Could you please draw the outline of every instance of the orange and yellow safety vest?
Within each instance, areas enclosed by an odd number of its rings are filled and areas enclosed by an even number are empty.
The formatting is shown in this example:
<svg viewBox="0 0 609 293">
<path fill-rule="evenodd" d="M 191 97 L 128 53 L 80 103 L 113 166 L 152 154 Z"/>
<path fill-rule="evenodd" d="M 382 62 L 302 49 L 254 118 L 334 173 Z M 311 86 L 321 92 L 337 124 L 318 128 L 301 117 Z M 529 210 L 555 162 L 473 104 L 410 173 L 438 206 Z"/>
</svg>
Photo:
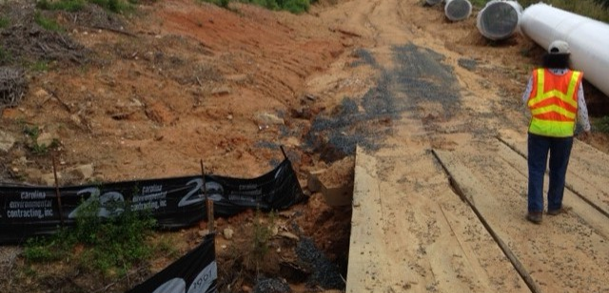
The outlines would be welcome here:
<svg viewBox="0 0 609 293">
<path fill-rule="evenodd" d="M 573 137 L 578 108 L 577 93 L 583 77 L 583 72 L 569 70 L 563 75 L 557 75 L 546 69 L 541 68 L 533 71 L 533 87 L 527 104 L 532 114 L 532 118 L 529 127 L 529 132 L 534 134 L 555 137 Z"/>
</svg>

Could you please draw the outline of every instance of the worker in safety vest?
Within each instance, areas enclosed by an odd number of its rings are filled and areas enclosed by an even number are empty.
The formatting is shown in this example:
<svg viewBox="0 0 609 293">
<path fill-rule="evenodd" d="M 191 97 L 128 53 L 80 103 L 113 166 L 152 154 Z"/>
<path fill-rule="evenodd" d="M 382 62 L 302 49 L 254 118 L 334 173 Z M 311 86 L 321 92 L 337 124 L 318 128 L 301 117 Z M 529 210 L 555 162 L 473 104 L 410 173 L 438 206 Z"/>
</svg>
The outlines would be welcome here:
<svg viewBox="0 0 609 293">
<path fill-rule="evenodd" d="M 547 214 L 552 215 L 557 215 L 564 211 L 562 204 L 566 173 L 577 122 L 581 125 L 584 131 L 579 135 L 579 139 L 586 139 L 589 135 L 591 129 L 582 84 L 583 73 L 569 69 L 569 60 L 570 52 L 568 43 L 561 40 L 557 40 L 551 43 L 543 59 L 543 68 L 539 68 L 533 71 L 522 99 L 530 111 L 531 119 L 528 131 L 528 211 L 526 219 L 536 224 L 541 224 L 544 207 L 543 188 L 544 176 L 549 156 L 549 182 Z"/>
</svg>

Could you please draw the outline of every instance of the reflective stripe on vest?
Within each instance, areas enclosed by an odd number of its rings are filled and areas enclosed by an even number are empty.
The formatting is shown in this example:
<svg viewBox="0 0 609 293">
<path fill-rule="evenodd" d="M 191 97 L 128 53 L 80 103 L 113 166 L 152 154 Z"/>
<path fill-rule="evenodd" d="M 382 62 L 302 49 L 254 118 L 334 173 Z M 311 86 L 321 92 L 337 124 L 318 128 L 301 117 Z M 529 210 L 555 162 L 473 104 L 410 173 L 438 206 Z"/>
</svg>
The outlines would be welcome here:
<svg viewBox="0 0 609 293">
<path fill-rule="evenodd" d="M 559 137 L 566 137 L 573 136 L 578 107 L 577 98 L 577 92 L 583 75 L 581 72 L 568 70 L 563 76 L 553 74 L 548 69 L 538 69 L 533 72 L 533 87 L 527 104 L 532 113 L 532 117 L 529 129 L 530 133 L 546 136 Z"/>
</svg>

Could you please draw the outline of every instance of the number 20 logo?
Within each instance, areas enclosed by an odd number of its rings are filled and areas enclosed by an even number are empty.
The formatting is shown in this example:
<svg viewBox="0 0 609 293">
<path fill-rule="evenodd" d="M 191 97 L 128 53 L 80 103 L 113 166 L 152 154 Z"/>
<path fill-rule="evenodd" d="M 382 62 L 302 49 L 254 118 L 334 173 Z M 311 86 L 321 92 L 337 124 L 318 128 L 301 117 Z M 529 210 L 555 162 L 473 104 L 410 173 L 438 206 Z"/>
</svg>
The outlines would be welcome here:
<svg viewBox="0 0 609 293">
<path fill-rule="evenodd" d="M 97 200 L 99 201 L 99 208 L 97 212 L 97 217 L 110 217 L 118 215 L 125 211 L 121 206 L 111 209 L 107 209 L 108 203 L 124 203 L 124 198 L 122 194 L 118 192 L 114 191 L 107 192 L 99 196 L 100 192 L 99 188 L 93 187 L 89 187 L 91 188 L 86 188 L 77 192 L 77 195 L 90 194 L 90 196 L 68 215 L 68 218 L 72 219 L 76 218 L 79 212 L 86 207 L 92 204 Z"/>
<path fill-rule="evenodd" d="M 201 193 L 201 188 L 203 185 L 203 181 L 201 178 L 197 178 L 190 181 L 185 185 L 195 184 L 193 188 L 182 198 L 178 204 L 178 207 L 181 207 L 191 205 L 202 201 L 205 199 Z M 223 199 L 223 189 L 222 185 L 216 182 L 210 181 L 205 183 L 205 189 L 207 193 L 209 199 L 213 201 L 219 201 Z"/>
</svg>

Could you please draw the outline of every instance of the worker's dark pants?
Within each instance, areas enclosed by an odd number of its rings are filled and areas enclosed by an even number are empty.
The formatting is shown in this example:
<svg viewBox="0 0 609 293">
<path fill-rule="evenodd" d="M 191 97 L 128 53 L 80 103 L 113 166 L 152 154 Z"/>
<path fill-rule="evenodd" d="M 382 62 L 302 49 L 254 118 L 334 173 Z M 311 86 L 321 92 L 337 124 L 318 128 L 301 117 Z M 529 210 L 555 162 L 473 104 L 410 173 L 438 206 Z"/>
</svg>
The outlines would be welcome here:
<svg viewBox="0 0 609 293">
<path fill-rule="evenodd" d="M 564 189 L 566 172 L 573 143 L 573 137 L 559 138 L 542 136 L 528 133 L 528 170 L 529 174 L 528 189 L 528 212 L 543 212 L 543 192 L 544 174 L 546 169 L 549 153 L 549 177 L 548 204 L 548 210 L 557 210 L 561 208 Z"/>
</svg>

